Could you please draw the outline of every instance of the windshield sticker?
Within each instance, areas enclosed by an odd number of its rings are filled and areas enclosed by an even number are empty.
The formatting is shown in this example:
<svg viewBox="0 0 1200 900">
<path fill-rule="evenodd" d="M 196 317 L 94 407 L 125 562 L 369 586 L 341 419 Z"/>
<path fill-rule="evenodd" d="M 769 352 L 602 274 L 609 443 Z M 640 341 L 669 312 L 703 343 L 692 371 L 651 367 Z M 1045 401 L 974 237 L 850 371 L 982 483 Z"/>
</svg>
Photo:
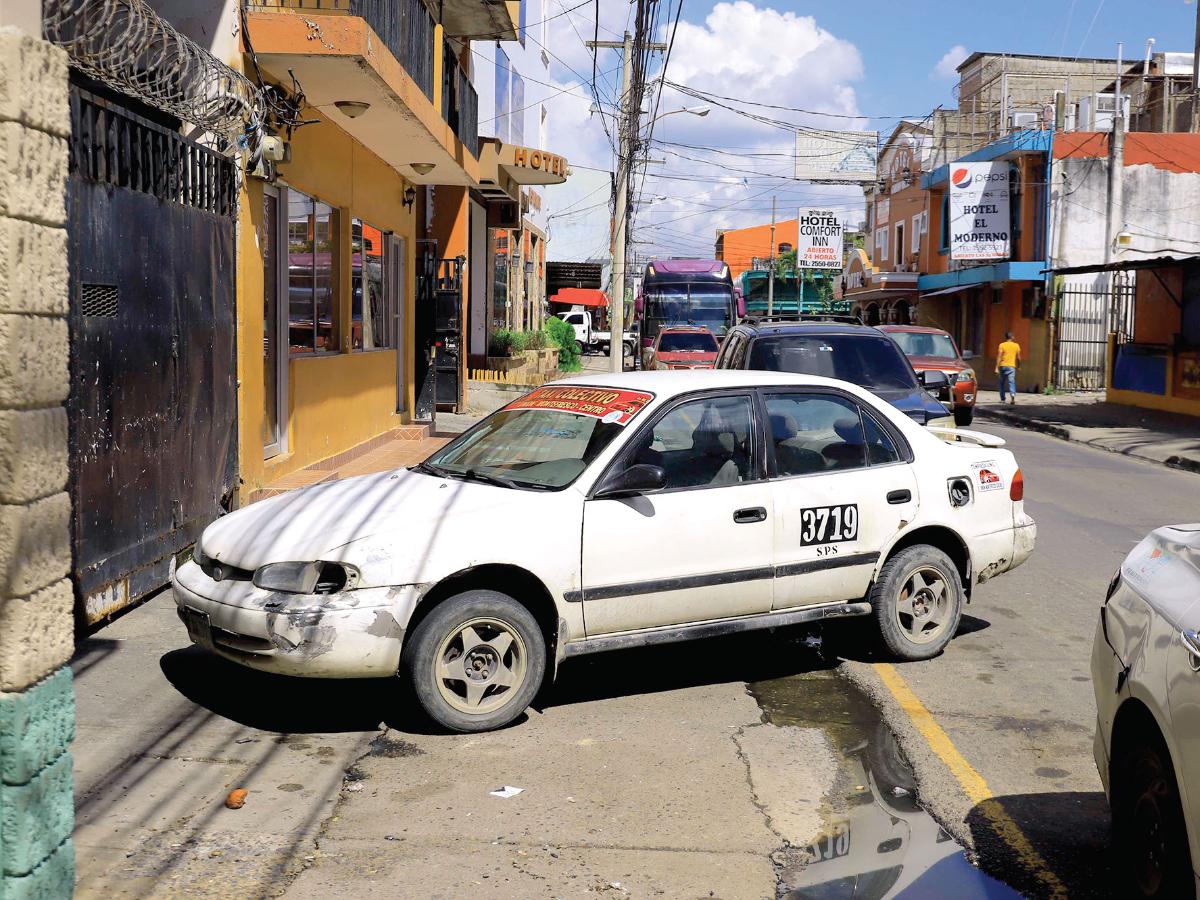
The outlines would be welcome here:
<svg viewBox="0 0 1200 900">
<path fill-rule="evenodd" d="M 556 410 L 596 418 L 607 424 L 627 425 L 652 399 L 653 395 L 646 392 L 607 388 L 593 388 L 564 386 L 539 388 L 523 398 L 507 406 L 507 410 Z"/>
<path fill-rule="evenodd" d="M 989 461 L 973 463 L 971 467 L 978 491 L 983 492 L 1003 489 L 1004 485 L 997 462 Z"/>
</svg>

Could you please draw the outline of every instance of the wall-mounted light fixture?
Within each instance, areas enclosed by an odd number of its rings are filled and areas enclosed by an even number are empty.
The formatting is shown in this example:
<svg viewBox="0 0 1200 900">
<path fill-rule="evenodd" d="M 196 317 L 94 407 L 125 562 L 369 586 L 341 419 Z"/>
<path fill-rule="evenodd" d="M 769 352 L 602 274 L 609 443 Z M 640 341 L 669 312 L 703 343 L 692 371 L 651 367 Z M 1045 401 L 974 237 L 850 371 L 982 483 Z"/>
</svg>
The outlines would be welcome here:
<svg viewBox="0 0 1200 900">
<path fill-rule="evenodd" d="M 415 188 L 410 185 L 404 190 L 402 203 L 407 208 L 411 208 L 415 202 L 416 193 Z"/>
<path fill-rule="evenodd" d="M 436 167 L 436 163 L 423 162 L 418 163 L 411 163 L 410 166 L 418 175 L 426 175 Z"/>
<path fill-rule="evenodd" d="M 364 114 L 370 107 L 370 103 L 359 101 L 343 100 L 334 102 L 335 107 L 341 112 L 349 118 L 357 118 Z"/>
</svg>

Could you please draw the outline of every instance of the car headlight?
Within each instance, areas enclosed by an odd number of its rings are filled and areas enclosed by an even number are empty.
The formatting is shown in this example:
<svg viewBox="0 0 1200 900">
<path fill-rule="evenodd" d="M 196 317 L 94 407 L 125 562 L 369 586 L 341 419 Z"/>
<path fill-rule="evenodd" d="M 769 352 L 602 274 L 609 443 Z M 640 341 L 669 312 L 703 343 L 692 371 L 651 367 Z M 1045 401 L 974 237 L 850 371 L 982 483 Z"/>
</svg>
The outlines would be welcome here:
<svg viewBox="0 0 1200 900">
<path fill-rule="evenodd" d="M 976 380 L 975 372 L 971 369 L 964 369 L 958 373 L 957 380 L 960 381 L 972 381 Z"/>
<path fill-rule="evenodd" d="M 255 571 L 252 580 L 253 584 L 263 590 L 301 594 L 332 594 L 355 587 L 360 576 L 359 571 L 353 566 L 337 562 L 316 561 L 308 562 L 289 561 L 263 565 Z"/>
</svg>

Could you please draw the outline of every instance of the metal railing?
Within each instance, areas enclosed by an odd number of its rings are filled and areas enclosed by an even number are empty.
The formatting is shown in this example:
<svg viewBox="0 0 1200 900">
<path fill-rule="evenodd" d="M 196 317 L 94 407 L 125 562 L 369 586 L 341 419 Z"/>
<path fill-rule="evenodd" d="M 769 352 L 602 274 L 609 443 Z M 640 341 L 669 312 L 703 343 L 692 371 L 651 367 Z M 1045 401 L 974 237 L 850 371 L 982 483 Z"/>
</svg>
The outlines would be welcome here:
<svg viewBox="0 0 1200 900">
<path fill-rule="evenodd" d="M 360 17 L 367 22 L 428 98 L 432 101 L 434 81 L 434 44 L 435 22 L 421 0 L 246 0 L 249 9 L 295 9 L 334 14 L 347 14 Z"/>
<path fill-rule="evenodd" d="M 474 157 L 479 158 L 478 117 L 478 95 L 454 53 L 451 45 L 447 41 L 443 48 L 443 66 L 442 115 L 457 137 Z"/>
</svg>

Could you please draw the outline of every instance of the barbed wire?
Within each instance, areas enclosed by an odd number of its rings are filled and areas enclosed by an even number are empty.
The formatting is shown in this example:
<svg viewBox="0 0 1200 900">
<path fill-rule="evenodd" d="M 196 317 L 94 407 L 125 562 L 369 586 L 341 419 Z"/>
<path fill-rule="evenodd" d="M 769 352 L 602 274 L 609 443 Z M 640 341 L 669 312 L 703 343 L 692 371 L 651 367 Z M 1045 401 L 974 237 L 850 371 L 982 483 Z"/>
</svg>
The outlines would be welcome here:
<svg viewBox="0 0 1200 900">
<path fill-rule="evenodd" d="M 193 125 L 233 141 L 244 135 L 253 147 L 258 144 L 265 125 L 289 130 L 297 124 L 304 94 L 293 97 L 272 85 L 258 85 L 221 61 L 161 18 L 144 0 L 44 0 L 43 25 L 46 39 L 66 49 L 73 65 L 104 84 Z"/>
</svg>

